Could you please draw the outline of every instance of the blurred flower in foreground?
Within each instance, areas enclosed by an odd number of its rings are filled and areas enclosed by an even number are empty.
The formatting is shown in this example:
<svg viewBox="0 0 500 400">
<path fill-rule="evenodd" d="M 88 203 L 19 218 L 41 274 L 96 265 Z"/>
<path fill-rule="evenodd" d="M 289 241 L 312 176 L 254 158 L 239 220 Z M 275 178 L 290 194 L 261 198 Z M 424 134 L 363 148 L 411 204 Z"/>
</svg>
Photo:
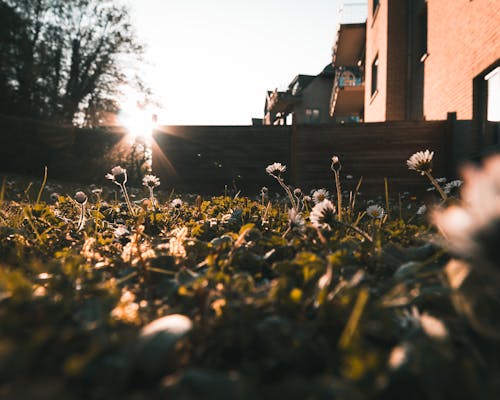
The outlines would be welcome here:
<svg viewBox="0 0 500 400">
<path fill-rule="evenodd" d="M 446 240 L 446 244 L 452 252 L 478 267 L 482 266 L 491 268 L 500 266 L 500 156 L 495 156 L 486 160 L 482 168 L 470 166 L 464 168 L 462 172 L 464 183 L 461 191 L 462 199 L 460 205 L 454 205 L 444 209 L 437 209 L 432 214 L 432 219 Z"/>
</svg>

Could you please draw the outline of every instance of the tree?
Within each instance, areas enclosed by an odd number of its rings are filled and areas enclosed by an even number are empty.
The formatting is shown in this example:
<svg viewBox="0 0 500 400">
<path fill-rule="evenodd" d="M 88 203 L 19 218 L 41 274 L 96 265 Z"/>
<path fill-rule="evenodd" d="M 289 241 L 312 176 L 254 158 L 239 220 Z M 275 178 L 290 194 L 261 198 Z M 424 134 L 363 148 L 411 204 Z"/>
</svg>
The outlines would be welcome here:
<svg viewBox="0 0 500 400">
<path fill-rule="evenodd" d="M 0 55 L 4 62 L 0 63 L 0 89 L 4 88 L 0 94 L 0 112 L 49 119 L 65 123 L 73 123 L 78 113 L 92 120 L 100 110 L 111 111 L 117 108 L 116 98 L 121 84 L 139 84 L 135 74 L 127 73 L 125 66 L 135 65 L 142 60 L 143 48 L 136 36 L 130 21 L 129 9 L 118 1 L 109 0 L 0 0 L 0 21 L 6 21 L 0 32 Z"/>
</svg>

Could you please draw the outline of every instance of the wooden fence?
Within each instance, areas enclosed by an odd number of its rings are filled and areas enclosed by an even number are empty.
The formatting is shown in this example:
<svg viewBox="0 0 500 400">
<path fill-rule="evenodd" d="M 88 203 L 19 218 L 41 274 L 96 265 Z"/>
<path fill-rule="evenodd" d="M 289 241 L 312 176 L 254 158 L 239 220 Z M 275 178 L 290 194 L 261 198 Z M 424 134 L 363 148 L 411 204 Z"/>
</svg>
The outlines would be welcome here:
<svg viewBox="0 0 500 400">
<path fill-rule="evenodd" d="M 414 171 L 409 171 L 406 166 L 406 159 L 416 151 L 428 149 L 435 151 L 434 169 L 436 176 L 452 175 L 452 162 L 449 150 L 451 146 L 447 120 L 430 122 L 396 122 L 357 124 L 317 125 L 301 125 L 284 127 L 266 126 L 257 127 L 205 126 L 187 126 L 163 127 L 156 132 L 153 150 L 153 170 L 163 181 L 182 190 L 201 192 L 222 192 L 225 185 L 237 187 L 247 193 L 254 193 L 262 186 L 274 186 L 273 179 L 265 174 L 265 168 L 269 163 L 280 162 L 287 165 L 289 171 L 285 176 L 286 182 L 306 190 L 323 187 L 332 189 L 333 177 L 330 168 L 330 158 L 335 154 L 342 158 L 342 178 L 346 190 L 352 190 L 359 177 L 363 176 L 363 191 L 371 194 L 384 192 L 384 176 L 388 179 L 392 191 L 420 191 L 429 184 Z"/>
<path fill-rule="evenodd" d="M 359 177 L 363 176 L 362 191 L 371 195 L 384 193 L 384 178 L 388 179 L 392 194 L 402 191 L 419 192 L 428 185 L 425 178 L 406 168 L 406 159 L 416 151 L 428 149 L 435 151 L 434 176 L 454 176 L 457 137 L 453 127 L 458 125 L 456 121 L 424 121 L 420 122 L 395 122 L 352 124 L 277 126 L 183 126 L 161 127 L 155 132 L 153 139 L 153 172 L 162 179 L 162 188 L 196 193 L 217 194 L 223 193 L 225 188 L 233 193 L 240 190 L 245 194 L 254 195 L 264 185 L 272 190 L 281 191 L 272 178 L 265 173 L 266 166 L 274 162 L 280 162 L 287 165 L 286 182 L 305 191 L 323 187 L 333 190 L 334 186 L 330 165 L 332 155 L 339 155 L 342 165 L 341 175 L 344 189 L 352 191 Z M 0 171 L 42 176 L 44 165 L 49 165 L 49 177 L 100 184 L 105 181 L 104 175 L 113 165 L 125 163 L 126 147 L 120 151 L 126 135 L 124 129 L 81 130 L 70 127 L 60 127 L 12 118 L 0 117 Z M 462 149 L 460 155 L 463 159 L 466 152 Z"/>
<path fill-rule="evenodd" d="M 255 193 L 263 186 L 273 186 L 274 182 L 265 172 L 266 166 L 276 161 L 289 165 L 290 161 L 290 153 L 291 131 L 290 127 L 261 126 L 174 126 L 161 128 L 154 134 L 153 151 L 153 170 L 167 186 L 186 191 L 208 193 L 223 193 L 226 186 L 232 191 L 242 190 L 246 193 Z"/>
<path fill-rule="evenodd" d="M 342 165 L 341 174 L 345 189 L 350 190 L 354 188 L 359 178 L 363 177 L 362 191 L 371 194 L 384 194 L 384 178 L 388 179 L 391 191 L 402 191 L 419 192 L 428 185 L 427 180 L 414 171 L 407 170 L 406 161 L 416 151 L 428 149 L 435 152 L 433 169 L 436 177 L 454 175 L 453 162 L 450 158 L 451 143 L 447 121 L 428 121 L 418 122 L 404 121 L 398 122 L 351 124 L 328 126 L 300 125 L 295 127 L 292 137 L 292 180 L 299 186 L 306 190 L 321 187 L 331 188 L 333 184 L 333 175 L 330 169 L 330 159 L 334 154 L 339 156 Z"/>
</svg>

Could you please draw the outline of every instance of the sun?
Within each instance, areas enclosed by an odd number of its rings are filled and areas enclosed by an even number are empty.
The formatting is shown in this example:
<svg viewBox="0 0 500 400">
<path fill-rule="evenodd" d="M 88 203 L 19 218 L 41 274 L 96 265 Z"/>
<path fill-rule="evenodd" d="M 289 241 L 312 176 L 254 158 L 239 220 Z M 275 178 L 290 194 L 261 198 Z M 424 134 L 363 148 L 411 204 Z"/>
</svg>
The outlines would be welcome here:
<svg viewBox="0 0 500 400">
<path fill-rule="evenodd" d="M 149 110 L 144 109 L 136 105 L 123 107 L 119 117 L 120 122 L 125 128 L 133 139 L 142 139 L 147 140 L 151 139 L 153 132 L 157 125 L 156 120 L 156 115 Z"/>
</svg>

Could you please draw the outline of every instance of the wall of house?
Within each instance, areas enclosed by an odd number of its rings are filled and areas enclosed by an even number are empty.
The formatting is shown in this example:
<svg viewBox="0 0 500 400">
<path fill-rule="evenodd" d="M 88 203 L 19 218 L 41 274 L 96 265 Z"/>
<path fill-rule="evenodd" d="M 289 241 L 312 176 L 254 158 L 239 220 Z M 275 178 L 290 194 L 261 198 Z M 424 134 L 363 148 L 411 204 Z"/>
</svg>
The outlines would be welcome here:
<svg viewBox="0 0 500 400">
<path fill-rule="evenodd" d="M 429 55 L 425 62 L 424 97 L 424 110 L 425 118 L 430 120 L 446 118 L 447 112 L 457 112 L 458 119 L 472 119 L 473 105 L 473 79 L 493 63 L 500 58 L 500 4 L 498 0 L 428 0 L 428 49 Z"/>
<path fill-rule="evenodd" d="M 329 114 L 329 105 L 333 83 L 333 78 L 327 78 L 318 76 L 302 91 L 301 100 L 295 111 L 295 123 L 309 123 L 309 118 L 306 114 L 306 109 L 320 109 L 320 119 L 315 123 L 328 123 L 333 121 Z"/>
<path fill-rule="evenodd" d="M 368 0 L 368 14 L 366 30 L 367 34 L 366 56 L 365 63 L 366 67 L 365 72 L 365 99 L 364 116 L 365 122 L 376 122 L 386 120 L 387 86 L 387 61 L 388 33 L 387 29 L 388 23 L 388 6 L 386 0 L 380 0 L 379 7 L 375 14 L 372 12 L 373 8 L 373 0 Z M 372 80 L 371 71 L 373 62 L 378 55 L 379 63 L 378 67 L 377 92 L 374 96 L 371 92 Z"/>
<path fill-rule="evenodd" d="M 387 4 L 388 22 L 387 30 L 388 34 L 387 67 L 387 75 L 389 78 L 386 83 L 386 120 L 391 121 L 402 120 L 406 119 L 407 79 L 408 44 L 407 35 L 407 24 L 406 1 L 400 0 L 382 0 L 381 4 Z"/>
</svg>

